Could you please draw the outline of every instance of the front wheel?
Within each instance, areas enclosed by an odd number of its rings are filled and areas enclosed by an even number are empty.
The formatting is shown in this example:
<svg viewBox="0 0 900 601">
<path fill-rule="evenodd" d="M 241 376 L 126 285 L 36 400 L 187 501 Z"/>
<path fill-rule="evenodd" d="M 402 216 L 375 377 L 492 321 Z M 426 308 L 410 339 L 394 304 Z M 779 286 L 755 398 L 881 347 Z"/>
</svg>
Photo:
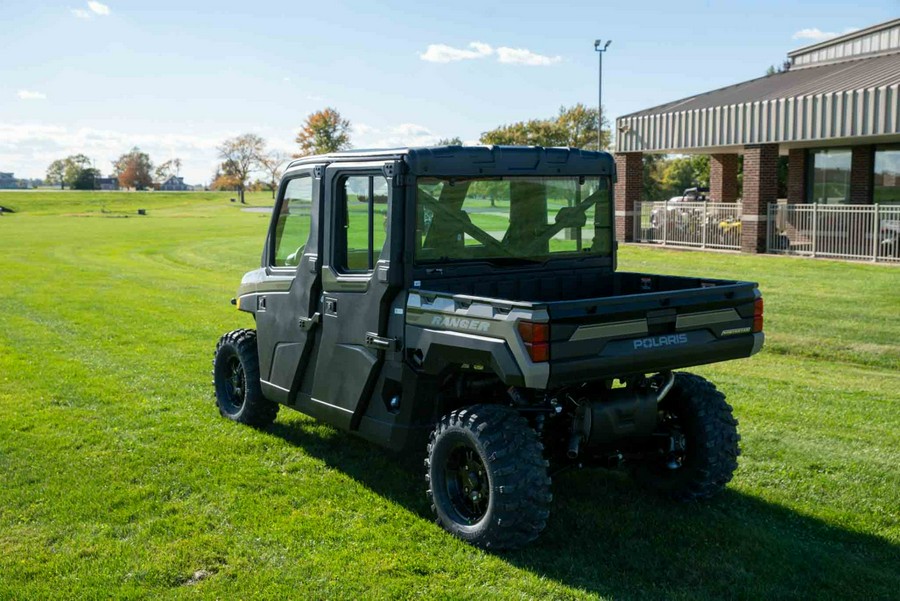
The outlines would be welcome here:
<svg viewBox="0 0 900 601">
<path fill-rule="evenodd" d="M 709 498 L 720 492 L 731 479 L 737 467 L 737 458 L 740 453 L 737 420 L 733 417 L 732 408 L 713 384 L 701 377 L 688 373 L 678 372 L 672 390 L 659 404 L 659 434 L 664 434 L 669 442 L 655 454 L 649 456 L 635 468 L 635 476 L 639 483 L 672 499 L 689 501 Z"/>
<path fill-rule="evenodd" d="M 442 418 L 431 435 L 426 462 L 428 491 L 438 523 L 450 533 L 481 548 L 510 549 L 519 547 L 536 539 L 546 525 L 552 498 L 543 447 L 536 433 L 524 418 L 511 408 L 497 405 L 475 405 L 454 411 Z"/>
</svg>

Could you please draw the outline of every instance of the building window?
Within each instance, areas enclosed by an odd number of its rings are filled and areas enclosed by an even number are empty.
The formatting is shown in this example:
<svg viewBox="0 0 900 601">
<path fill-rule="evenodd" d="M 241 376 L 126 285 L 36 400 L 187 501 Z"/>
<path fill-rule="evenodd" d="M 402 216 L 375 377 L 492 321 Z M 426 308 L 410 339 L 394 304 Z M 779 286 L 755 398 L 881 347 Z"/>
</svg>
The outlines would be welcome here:
<svg viewBox="0 0 900 601">
<path fill-rule="evenodd" d="M 832 204 L 849 204 L 850 193 L 851 149 L 822 149 L 809 151 L 809 197 L 811 203 Z"/>
<path fill-rule="evenodd" d="M 876 147 L 875 153 L 873 187 L 873 202 L 879 204 L 900 204 L 900 146 L 888 146 L 884 147 Z"/>
</svg>

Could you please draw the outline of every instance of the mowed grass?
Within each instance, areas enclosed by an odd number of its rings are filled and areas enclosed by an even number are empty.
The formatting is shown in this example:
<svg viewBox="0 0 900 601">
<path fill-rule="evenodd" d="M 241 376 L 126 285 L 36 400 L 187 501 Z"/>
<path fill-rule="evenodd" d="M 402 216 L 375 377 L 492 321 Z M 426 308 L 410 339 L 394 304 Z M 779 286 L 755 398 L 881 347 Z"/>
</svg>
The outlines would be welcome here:
<svg viewBox="0 0 900 601">
<path fill-rule="evenodd" d="M 708 503 L 680 505 L 656 499 L 619 474 L 598 470 L 569 471 L 555 478 L 553 516 L 538 543 L 516 553 L 487 553 L 458 542 L 433 524 L 425 498 L 421 467 L 286 409 L 266 432 L 243 427 L 217 416 L 209 376 L 212 350 L 220 333 L 253 323 L 229 304 L 241 275 L 257 265 L 269 216 L 240 211 L 227 194 L 0 193 L 0 204 L 18 210 L 0 222 L 0 599 L 126 598 L 461 598 L 550 599 L 897 598 L 900 580 L 900 269 L 885 266 L 622 247 L 619 269 L 758 280 L 766 297 L 767 348 L 753 359 L 696 368 L 727 394 L 741 423 L 743 453 L 736 477 L 722 496 Z M 252 196 L 251 204 L 269 204 L 267 194 Z"/>
</svg>

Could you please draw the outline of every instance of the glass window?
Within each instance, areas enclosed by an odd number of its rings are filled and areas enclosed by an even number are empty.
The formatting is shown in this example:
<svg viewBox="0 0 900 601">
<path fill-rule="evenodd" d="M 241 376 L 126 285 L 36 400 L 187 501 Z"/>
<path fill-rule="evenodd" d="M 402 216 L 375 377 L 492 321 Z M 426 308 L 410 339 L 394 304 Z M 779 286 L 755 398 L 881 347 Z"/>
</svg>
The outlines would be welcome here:
<svg viewBox="0 0 900 601">
<path fill-rule="evenodd" d="M 417 183 L 416 261 L 422 263 L 456 260 L 485 260 L 496 263 L 542 262 L 554 255 L 589 253 L 608 256 L 612 253 L 613 225 L 609 177 L 497 177 L 493 178 L 420 178 Z"/>
<path fill-rule="evenodd" d="M 388 182 L 383 175 L 361 175 L 343 178 L 340 188 L 343 217 L 343 239 L 339 245 L 340 256 L 338 263 L 343 271 L 356 272 L 372 271 L 380 256 L 387 238 L 387 230 Z"/>
<path fill-rule="evenodd" d="M 810 175 L 810 202 L 825 204 L 849 204 L 850 193 L 851 149 L 823 149 L 810 151 L 809 157 Z"/>
<path fill-rule="evenodd" d="M 873 202 L 879 204 L 900 204 L 900 146 L 892 147 L 876 147 L 874 164 L 873 193 Z"/>
<path fill-rule="evenodd" d="M 275 229 L 273 266 L 299 266 L 309 234 L 310 226 L 310 216 L 312 201 L 312 179 L 308 176 L 301 177 L 290 180 L 286 186 Z"/>
</svg>

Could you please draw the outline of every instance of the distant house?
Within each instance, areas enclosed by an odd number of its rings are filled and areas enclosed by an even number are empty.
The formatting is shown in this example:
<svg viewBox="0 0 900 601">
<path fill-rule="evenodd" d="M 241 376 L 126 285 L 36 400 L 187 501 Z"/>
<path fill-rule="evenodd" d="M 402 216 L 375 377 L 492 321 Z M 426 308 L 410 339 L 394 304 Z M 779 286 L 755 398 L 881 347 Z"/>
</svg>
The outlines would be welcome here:
<svg viewBox="0 0 900 601">
<path fill-rule="evenodd" d="M 18 180 L 14 176 L 13 172 L 0 172 L 0 189 L 18 189 Z"/>
<path fill-rule="evenodd" d="M 164 191 L 186 191 L 191 188 L 183 182 L 184 177 L 172 176 L 159 185 L 159 190 Z"/>
<path fill-rule="evenodd" d="M 94 177 L 94 189 L 99 190 L 118 190 L 119 186 L 118 177 Z"/>
</svg>

